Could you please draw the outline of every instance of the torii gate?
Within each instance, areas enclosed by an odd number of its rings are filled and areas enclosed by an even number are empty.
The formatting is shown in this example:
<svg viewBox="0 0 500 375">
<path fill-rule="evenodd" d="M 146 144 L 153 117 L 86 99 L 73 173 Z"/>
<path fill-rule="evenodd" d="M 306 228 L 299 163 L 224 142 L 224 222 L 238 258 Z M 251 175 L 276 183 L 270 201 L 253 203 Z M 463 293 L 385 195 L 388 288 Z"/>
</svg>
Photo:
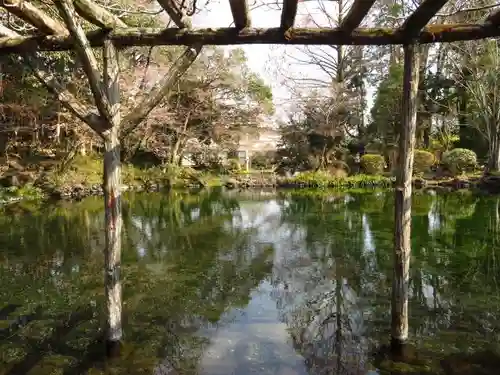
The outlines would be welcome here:
<svg viewBox="0 0 500 375">
<path fill-rule="evenodd" d="M 175 0 L 157 0 L 178 28 L 156 29 L 131 28 L 110 12 L 89 0 L 53 0 L 62 20 L 55 19 L 26 0 L 1 0 L 2 7 L 36 28 L 36 34 L 24 36 L 0 24 L 0 53 L 13 53 L 22 55 L 27 63 L 31 65 L 37 78 L 58 97 L 64 107 L 89 126 L 101 136 L 105 144 L 103 185 L 105 196 L 106 228 L 105 270 L 106 278 L 107 338 L 110 343 L 118 342 L 122 339 L 120 267 L 122 218 L 121 213 L 120 133 L 127 134 L 141 123 L 194 61 L 204 45 L 263 44 L 374 45 L 401 44 L 404 48 L 404 71 L 402 127 L 399 143 L 400 157 L 396 179 L 395 197 L 394 274 L 392 289 L 392 343 L 400 345 L 408 339 L 408 294 L 411 223 L 411 179 L 415 138 L 419 61 L 418 44 L 482 39 L 500 36 L 500 11 L 494 11 L 483 23 L 467 24 L 426 25 L 448 0 L 423 0 L 414 13 L 409 16 L 400 28 L 359 28 L 360 24 L 376 0 L 356 0 L 343 21 L 337 28 L 293 28 L 299 0 L 284 0 L 280 27 L 263 29 L 251 28 L 247 0 L 229 0 L 235 26 L 230 28 L 208 29 L 192 29 L 190 20 Z M 138 106 L 122 117 L 120 108 L 117 58 L 119 49 L 134 46 L 154 46 L 158 45 L 187 45 L 184 53 Z M 37 51 L 56 51 L 75 49 L 88 79 L 96 107 L 78 101 L 48 73 L 36 55 Z M 103 47 L 104 70 L 101 75 L 92 47 Z M 96 31 L 85 33 L 76 14 L 97 27 Z"/>
</svg>

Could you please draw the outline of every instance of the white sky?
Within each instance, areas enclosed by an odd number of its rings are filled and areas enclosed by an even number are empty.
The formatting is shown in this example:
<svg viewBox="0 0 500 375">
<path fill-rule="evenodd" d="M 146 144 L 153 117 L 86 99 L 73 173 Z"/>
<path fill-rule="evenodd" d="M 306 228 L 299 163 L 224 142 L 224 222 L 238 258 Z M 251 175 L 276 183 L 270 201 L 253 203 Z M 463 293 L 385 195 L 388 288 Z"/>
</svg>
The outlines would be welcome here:
<svg viewBox="0 0 500 375">
<path fill-rule="evenodd" d="M 281 69 L 287 69 L 287 74 L 298 75 L 306 75 L 312 77 L 325 76 L 314 64 L 307 67 L 294 67 L 292 61 L 283 54 L 286 48 L 289 52 L 300 53 L 295 46 L 263 45 L 254 44 L 235 46 L 244 50 L 247 56 L 249 68 L 259 74 L 272 88 L 276 111 L 276 117 L 284 120 L 288 117 L 286 113 L 291 94 L 289 90 L 281 83 L 282 79 L 277 72 Z M 193 17 L 194 27 L 207 28 L 230 27 L 233 22 L 229 1 L 225 0 L 211 1 L 207 7 Z M 280 27 L 281 10 L 265 6 L 260 6 L 251 10 L 250 15 L 252 26 L 257 28 Z M 299 3 L 296 25 L 304 22 L 304 13 L 317 14 L 320 18 L 322 13 L 315 10 L 316 5 L 313 1 L 305 3 Z M 332 7 L 332 12 L 336 11 Z"/>
</svg>

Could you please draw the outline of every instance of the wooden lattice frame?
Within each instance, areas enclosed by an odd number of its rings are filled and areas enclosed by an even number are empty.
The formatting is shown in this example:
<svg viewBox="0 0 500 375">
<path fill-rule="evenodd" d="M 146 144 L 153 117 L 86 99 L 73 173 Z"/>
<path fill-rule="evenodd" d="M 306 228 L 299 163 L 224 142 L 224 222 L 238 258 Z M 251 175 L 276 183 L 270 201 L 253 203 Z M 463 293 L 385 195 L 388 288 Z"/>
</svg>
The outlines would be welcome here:
<svg viewBox="0 0 500 375">
<path fill-rule="evenodd" d="M 192 29 L 189 20 L 173 0 L 157 0 L 178 27 L 162 29 L 149 29 L 129 27 L 115 15 L 90 0 L 73 0 L 75 9 L 80 16 L 98 27 L 97 31 L 86 33 L 91 46 L 102 46 L 105 39 L 109 39 L 118 47 L 164 45 L 200 45 L 207 44 L 218 45 L 241 44 L 318 44 L 341 45 L 370 45 L 407 44 L 410 40 L 420 43 L 449 42 L 464 40 L 472 40 L 500 36 L 500 11 L 495 11 L 481 23 L 471 24 L 441 24 L 427 25 L 430 19 L 446 4 L 447 0 L 424 0 L 416 10 L 408 17 L 400 28 L 363 28 L 359 26 L 376 0 L 356 0 L 341 25 L 336 28 L 294 28 L 298 0 L 284 0 L 280 28 L 251 28 L 247 0 L 229 0 L 235 26 L 230 28 L 206 29 Z M 64 50 L 73 48 L 73 43 L 64 24 L 51 17 L 25 0 L 2 0 L 1 6 L 35 27 L 41 36 L 21 36 L 10 33 L 3 32 L 4 37 L 0 39 L 0 51 L 4 53 L 16 53 L 37 50 Z"/>
</svg>

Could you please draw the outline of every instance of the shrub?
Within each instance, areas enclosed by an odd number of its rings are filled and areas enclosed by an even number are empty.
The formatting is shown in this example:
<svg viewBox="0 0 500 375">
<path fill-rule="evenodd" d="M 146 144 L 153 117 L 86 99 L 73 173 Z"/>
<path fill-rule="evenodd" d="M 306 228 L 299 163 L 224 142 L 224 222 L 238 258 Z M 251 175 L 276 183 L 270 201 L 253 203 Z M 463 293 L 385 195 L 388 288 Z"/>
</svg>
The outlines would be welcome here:
<svg viewBox="0 0 500 375">
<path fill-rule="evenodd" d="M 471 150 L 462 148 L 457 148 L 446 152 L 443 155 L 442 162 L 449 171 L 455 174 L 459 174 L 471 169 L 475 168 L 477 163 L 477 157 L 475 152 Z"/>
<path fill-rule="evenodd" d="M 339 176 L 334 176 L 327 171 L 320 171 L 322 170 L 313 172 L 312 171 L 301 173 L 294 177 L 284 181 L 285 185 L 290 184 L 293 186 L 315 188 L 355 188 L 378 187 L 391 187 L 393 183 L 393 179 L 385 176 L 357 175 L 349 177 Z"/>
<path fill-rule="evenodd" d="M 435 163 L 435 159 L 434 155 L 430 152 L 423 150 L 415 150 L 414 155 L 413 170 L 415 174 L 418 174 L 428 172 L 431 166 Z"/>
<path fill-rule="evenodd" d="M 385 163 L 384 157 L 382 155 L 374 154 L 366 154 L 361 157 L 360 163 L 363 170 L 366 174 L 373 175 L 380 174 L 384 171 Z"/>
<path fill-rule="evenodd" d="M 268 169 L 272 167 L 275 157 L 274 153 L 272 152 L 265 152 L 261 153 L 257 153 L 251 157 L 251 164 L 252 168 L 257 169 Z"/>
<path fill-rule="evenodd" d="M 240 161 L 237 159 L 232 158 L 227 160 L 227 171 L 230 173 L 235 173 L 239 172 L 242 168 L 241 167 Z"/>
</svg>

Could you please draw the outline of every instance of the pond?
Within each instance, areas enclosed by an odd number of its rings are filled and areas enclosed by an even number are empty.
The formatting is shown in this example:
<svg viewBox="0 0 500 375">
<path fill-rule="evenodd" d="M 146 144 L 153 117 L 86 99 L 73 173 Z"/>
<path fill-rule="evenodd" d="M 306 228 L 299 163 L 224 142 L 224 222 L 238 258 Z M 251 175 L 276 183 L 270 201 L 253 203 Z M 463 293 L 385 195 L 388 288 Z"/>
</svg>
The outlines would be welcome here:
<svg viewBox="0 0 500 375">
<path fill-rule="evenodd" d="M 106 358 L 102 340 L 104 302 L 103 275 L 104 220 L 101 198 L 90 198 L 80 202 L 38 205 L 23 203 L 2 207 L 0 217 L 0 374 L 156 374 L 238 375 L 257 374 L 300 375 L 346 374 L 353 375 L 396 374 L 497 374 L 500 367 L 498 338 L 500 326 L 500 264 L 500 197 L 478 197 L 466 192 L 441 195 L 422 193 L 413 196 L 412 243 L 413 248 L 410 281 L 410 348 L 399 358 L 388 355 L 383 346 L 389 342 L 391 317 L 390 308 L 392 265 L 393 195 L 389 192 L 346 192 L 224 193 L 214 191 L 191 195 L 182 192 L 127 195 L 123 210 L 124 224 L 122 267 L 124 342 L 119 357 Z"/>
</svg>

